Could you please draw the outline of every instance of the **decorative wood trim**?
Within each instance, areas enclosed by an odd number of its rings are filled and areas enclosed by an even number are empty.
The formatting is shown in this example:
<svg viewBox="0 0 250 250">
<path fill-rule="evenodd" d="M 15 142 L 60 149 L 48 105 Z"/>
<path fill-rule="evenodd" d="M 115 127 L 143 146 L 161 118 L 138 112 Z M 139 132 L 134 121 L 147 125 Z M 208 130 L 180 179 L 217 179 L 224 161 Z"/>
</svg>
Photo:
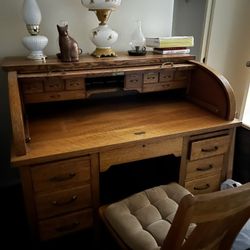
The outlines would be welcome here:
<svg viewBox="0 0 250 250">
<path fill-rule="evenodd" d="M 186 177 L 187 169 L 186 170 L 187 164 L 187 160 L 189 145 L 189 136 L 188 138 L 187 136 L 183 138 L 182 152 L 181 156 L 181 160 L 179 174 L 179 184 L 183 186 L 184 186 Z"/>
<path fill-rule="evenodd" d="M 12 123 L 13 139 L 14 153 L 18 156 L 25 155 L 27 150 L 26 151 L 25 134 L 23 118 L 22 107 L 20 96 L 20 95 L 17 78 L 17 73 L 15 72 L 8 72 L 9 93 L 9 97 L 10 109 Z"/>
<path fill-rule="evenodd" d="M 153 54 L 149 52 L 146 56 L 142 56 L 136 57 L 130 56 L 125 52 L 119 52 L 117 57 L 106 58 L 96 59 L 95 57 L 88 55 L 81 55 L 78 62 L 68 63 L 62 62 L 55 57 L 51 56 L 48 57 L 45 62 L 29 60 L 25 59 L 22 57 L 9 57 L 4 59 L 1 66 L 6 71 L 17 71 L 19 75 L 19 73 L 51 72 L 60 71 L 69 71 L 73 69 L 76 71 L 78 70 L 106 69 L 130 67 L 146 66 L 151 65 L 156 65 L 176 63 L 184 63 L 188 60 L 195 59 L 195 56 L 188 54 L 162 55 Z"/>
<path fill-rule="evenodd" d="M 93 210 L 94 228 L 94 237 L 95 241 L 94 245 L 98 245 L 98 244 L 100 237 L 100 230 L 99 232 L 100 227 L 100 223 L 98 213 L 98 209 L 100 205 L 100 196 L 99 177 L 99 154 L 95 153 L 97 154 L 92 154 L 90 155 L 91 163 L 91 169 L 90 167 L 91 174 L 91 178 L 92 198 L 92 206 Z"/>
<path fill-rule="evenodd" d="M 228 151 L 227 161 L 224 163 L 226 164 L 224 168 L 226 170 L 225 175 L 225 179 L 232 178 L 233 172 L 233 163 L 234 159 L 235 145 L 236 128 L 232 128 L 230 131 L 231 139 L 230 147 Z"/>
<path fill-rule="evenodd" d="M 23 192 L 25 195 L 24 194 L 24 199 L 27 217 L 30 228 L 31 235 L 36 238 L 38 235 L 37 220 L 37 216 L 35 206 L 34 196 L 33 189 L 32 176 L 31 178 L 30 166 L 25 167 L 21 168 L 20 169 L 20 174 Z"/>
</svg>

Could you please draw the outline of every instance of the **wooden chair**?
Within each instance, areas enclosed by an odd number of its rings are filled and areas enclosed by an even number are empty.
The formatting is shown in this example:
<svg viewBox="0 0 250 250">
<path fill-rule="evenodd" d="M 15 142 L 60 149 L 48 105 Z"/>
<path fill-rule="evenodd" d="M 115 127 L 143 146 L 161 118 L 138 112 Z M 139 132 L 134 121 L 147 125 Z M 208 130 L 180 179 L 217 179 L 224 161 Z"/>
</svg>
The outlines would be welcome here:
<svg viewBox="0 0 250 250">
<path fill-rule="evenodd" d="M 238 233 L 246 222 L 250 217 L 250 182 L 239 187 L 211 193 L 198 195 L 194 196 L 184 188 L 175 182 L 170 184 L 155 187 L 133 195 L 118 202 L 100 207 L 99 213 L 105 224 L 117 240 L 122 249 L 149 249 L 154 250 L 158 249 L 165 250 L 170 250 L 187 249 L 191 250 L 202 249 L 218 249 L 222 250 L 227 249 L 231 249 L 232 244 Z"/>
</svg>

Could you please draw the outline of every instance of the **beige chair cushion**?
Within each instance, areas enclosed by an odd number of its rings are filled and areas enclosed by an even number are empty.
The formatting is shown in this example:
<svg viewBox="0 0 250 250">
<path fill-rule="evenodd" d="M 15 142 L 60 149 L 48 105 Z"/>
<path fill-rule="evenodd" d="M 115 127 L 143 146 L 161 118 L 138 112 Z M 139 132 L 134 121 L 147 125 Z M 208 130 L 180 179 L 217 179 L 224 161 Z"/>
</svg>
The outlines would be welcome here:
<svg viewBox="0 0 250 250">
<path fill-rule="evenodd" d="M 189 194 L 189 191 L 188 191 L 177 183 L 172 183 L 167 185 L 163 185 L 145 190 L 113 204 L 109 205 L 105 211 L 105 216 L 113 228 L 122 240 L 132 249 L 156 250 L 161 248 L 161 247 L 170 227 L 179 203 L 183 196 Z"/>
</svg>

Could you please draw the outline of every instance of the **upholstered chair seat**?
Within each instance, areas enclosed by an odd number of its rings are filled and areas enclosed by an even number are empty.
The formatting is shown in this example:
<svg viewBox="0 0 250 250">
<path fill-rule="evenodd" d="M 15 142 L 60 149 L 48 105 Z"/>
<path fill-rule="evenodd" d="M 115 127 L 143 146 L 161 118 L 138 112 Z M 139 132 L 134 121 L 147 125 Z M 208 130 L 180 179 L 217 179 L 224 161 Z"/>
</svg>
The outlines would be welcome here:
<svg viewBox="0 0 250 250">
<path fill-rule="evenodd" d="M 131 249 L 140 249 L 155 250 L 160 249 L 169 230 L 180 201 L 186 195 L 191 193 L 176 183 L 170 183 L 172 184 L 154 187 L 135 194 L 118 202 L 111 204 L 105 211 L 105 216 L 111 225 L 122 239 L 122 240 L 128 244 Z"/>
</svg>

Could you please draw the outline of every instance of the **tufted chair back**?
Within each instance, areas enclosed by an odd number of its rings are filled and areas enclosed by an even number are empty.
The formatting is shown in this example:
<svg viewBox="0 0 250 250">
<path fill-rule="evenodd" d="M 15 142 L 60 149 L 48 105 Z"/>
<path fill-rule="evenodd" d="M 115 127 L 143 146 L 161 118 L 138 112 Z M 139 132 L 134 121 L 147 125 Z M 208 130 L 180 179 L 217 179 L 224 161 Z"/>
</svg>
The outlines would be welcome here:
<svg viewBox="0 0 250 250">
<path fill-rule="evenodd" d="M 99 210 L 101 217 L 109 229 L 118 241 L 123 249 L 144 250 L 180 250 L 213 249 L 230 250 L 234 240 L 241 228 L 250 217 L 250 182 L 239 187 L 211 193 L 198 195 L 194 196 L 188 191 L 177 183 L 170 183 L 172 184 L 158 186 L 135 194 L 125 199 L 106 206 L 102 206 Z"/>
</svg>

